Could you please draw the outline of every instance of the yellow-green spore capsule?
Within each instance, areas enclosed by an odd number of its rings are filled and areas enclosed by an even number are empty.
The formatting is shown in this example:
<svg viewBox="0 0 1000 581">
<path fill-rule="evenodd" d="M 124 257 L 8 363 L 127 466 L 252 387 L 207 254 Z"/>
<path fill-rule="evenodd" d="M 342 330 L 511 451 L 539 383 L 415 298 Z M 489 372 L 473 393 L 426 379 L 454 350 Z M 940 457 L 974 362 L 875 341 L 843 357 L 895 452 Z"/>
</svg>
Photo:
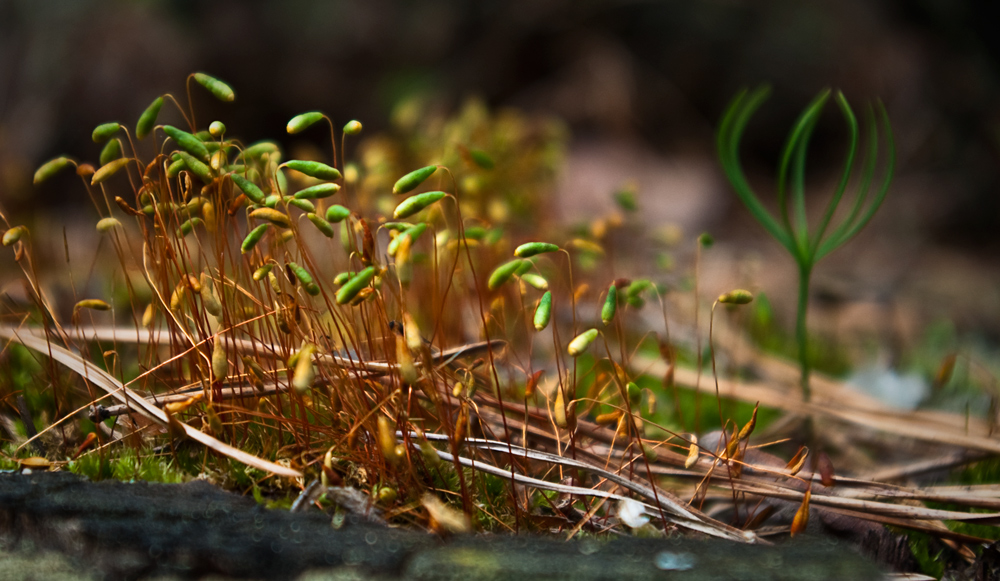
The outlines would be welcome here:
<svg viewBox="0 0 1000 581">
<path fill-rule="evenodd" d="M 719 303 L 727 304 L 742 305 L 752 302 L 754 297 L 749 291 L 742 289 L 737 289 L 721 295 L 717 299 Z"/>
<path fill-rule="evenodd" d="M 394 256 L 403 238 L 407 235 L 412 243 L 416 241 L 419 236 L 427 229 L 427 223 L 419 223 L 409 228 L 398 235 L 391 241 L 387 247 L 387 252 L 390 256 Z"/>
<path fill-rule="evenodd" d="M 412 171 L 401 178 L 394 184 L 392 193 L 397 195 L 407 193 L 416 188 L 433 174 L 439 166 L 431 165 Z"/>
<path fill-rule="evenodd" d="M 331 223 L 337 223 L 347 218 L 352 213 L 349 209 L 341 205 L 333 205 L 326 210 L 326 220 Z"/>
<path fill-rule="evenodd" d="M 554 252 L 559 250 L 559 246 L 550 243 L 540 242 L 531 242 L 520 245 L 516 248 L 514 252 L 515 257 L 526 258 L 545 253 Z"/>
<path fill-rule="evenodd" d="M 283 164 L 284 166 L 314 178 L 331 181 L 336 180 L 341 178 L 341 172 L 335 168 L 319 162 L 298 160 L 289 160 Z"/>
<path fill-rule="evenodd" d="M 203 307 L 212 315 L 220 319 L 223 315 L 223 311 L 222 304 L 215 295 L 213 290 L 214 284 L 210 276 L 202 272 L 200 279 L 201 286 L 200 291 Z"/>
<path fill-rule="evenodd" d="M 16 226 L 7 230 L 2 237 L 2 244 L 5 246 L 11 246 L 22 238 L 27 232 L 27 228 L 24 226 Z"/>
<path fill-rule="evenodd" d="M 294 372 L 292 381 L 292 385 L 296 392 L 301 395 L 307 392 L 312 386 L 315 379 L 315 369 L 313 361 L 313 354 L 315 350 L 315 346 L 308 344 L 299 351 L 294 367 Z"/>
<path fill-rule="evenodd" d="M 120 158 L 122 154 L 121 143 L 118 139 L 112 139 L 106 143 L 99 156 L 99 161 L 101 165 L 105 165 L 111 161 Z"/>
<path fill-rule="evenodd" d="M 244 150 L 240 157 L 242 161 L 250 160 L 254 160 L 259 158 L 266 154 L 273 160 L 275 155 L 280 155 L 280 148 L 276 143 L 269 141 L 261 141 L 251 145 Z"/>
<path fill-rule="evenodd" d="M 129 163 L 130 159 L 128 158 L 119 158 L 104 165 L 95 172 L 92 178 L 92 185 L 96 185 L 102 183 L 107 180 Z"/>
<path fill-rule="evenodd" d="M 186 152 L 182 151 L 177 153 L 179 153 L 181 160 L 183 160 L 187 168 L 199 178 L 204 184 L 209 184 L 213 181 L 214 177 L 211 170 L 208 165 L 202 162 Z"/>
<path fill-rule="evenodd" d="M 113 217 L 108 217 L 102 219 L 97 223 L 96 228 L 98 232 L 105 233 L 109 231 L 114 228 L 121 227 L 121 224 L 119 220 Z"/>
<path fill-rule="evenodd" d="M 177 233 L 178 238 L 182 238 L 192 233 L 195 227 L 199 225 L 203 224 L 203 220 L 198 217 L 193 217 L 183 222 L 179 227 Z"/>
<path fill-rule="evenodd" d="M 224 340 L 221 334 L 216 337 L 211 360 L 213 376 L 216 381 L 224 380 L 228 375 L 229 365 L 227 353 Z"/>
<path fill-rule="evenodd" d="M 368 286 L 375 273 L 374 267 L 369 266 L 356 274 L 338 290 L 335 301 L 339 304 L 344 304 L 349 302 L 363 289 Z"/>
<path fill-rule="evenodd" d="M 34 175 L 33 184 L 37 186 L 68 166 L 74 163 L 69 157 L 58 157 L 46 162 L 37 169 Z"/>
<path fill-rule="evenodd" d="M 551 292 L 546 291 L 540 300 L 534 314 L 533 324 L 537 332 L 545 329 L 549 324 L 551 315 L 552 299 Z"/>
<path fill-rule="evenodd" d="M 158 114 L 164 103 L 164 98 L 161 96 L 155 99 L 141 114 L 136 127 L 136 135 L 140 140 L 145 138 L 155 127 Z"/>
<path fill-rule="evenodd" d="M 617 288 L 613 282 L 609 287 L 605 301 L 601 311 L 601 318 L 604 325 L 608 325 L 613 320 L 616 313 L 617 305 Z"/>
<path fill-rule="evenodd" d="M 307 217 L 315 226 L 319 231 L 329 238 L 333 238 L 335 234 L 334 229 L 328 221 L 319 216 L 314 213 L 308 213 Z"/>
<path fill-rule="evenodd" d="M 344 134 L 349 135 L 355 135 L 359 134 L 362 130 L 362 125 L 359 121 L 355 120 L 350 120 L 343 128 Z"/>
<path fill-rule="evenodd" d="M 209 132 L 211 136 L 218 139 L 224 135 L 226 130 L 226 127 L 224 123 L 220 121 L 213 121 L 209 126 Z"/>
<path fill-rule="evenodd" d="M 316 209 L 314 204 L 310 200 L 306 199 L 288 198 L 286 200 L 288 204 L 298 208 L 308 213 L 313 213 Z"/>
<path fill-rule="evenodd" d="M 301 283 L 308 294 L 315 296 L 320 293 L 320 289 L 309 272 L 303 267 L 294 262 L 289 262 L 288 266 L 292 271 L 296 277 Z"/>
<path fill-rule="evenodd" d="M 259 208 L 250 213 L 250 218 L 261 220 L 265 220 L 284 228 L 289 228 L 291 224 L 290 220 L 287 215 L 277 210 L 270 208 Z"/>
<path fill-rule="evenodd" d="M 294 194 L 294 198 L 302 200 L 326 198 L 335 194 L 340 190 L 340 185 L 333 183 L 325 183 L 312 186 L 299 191 Z"/>
<path fill-rule="evenodd" d="M 292 134 L 296 134 L 303 131 L 317 122 L 324 118 L 323 113 L 314 111 L 297 115 L 288 122 L 286 128 L 287 133 Z"/>
<path fill-rule="evenodd" d="M 107 311 L 111 309 L 111 305 L 101 299 L 85 299 L 76 303 L 74 307 L 74 311 L 78 311 L 82 309 L 88 309 L 102 311 Z"/>
<path fill-rule="evenodd" d="M 345 271 L 336 275 L 333 280 L 334 284 L 338 285 L 342 285 L 352 278 L 356 273 Z"/>
<path fill-rule="evenodd" d="M 519 258 L 508 262 L 496 268 L 491 275 L 488 281 L 488 286 L 489 290 L 495 290 L 509 280 L 522 266 L 525 261 Z"/>
<path fill-rule="evenodd" d="M 406 218 L 415 214 L 445 197 L 446 193 L 442 191 L 429 192 L 421 193 L 406 199 L 397 206 L 393 214 L 393 218 L 397 220 Z"/>
<path fill-rule="evenodd" d="M 98 126 L 93 130 L 92 139 L 94 143 L 103 143 L 109 139 L 120 129 L 121 125 L 116 122 L 111 122 L 109 123 L 105 123 Z"/>
<path fill-rule="evenodd" d="M 599 334 L 598 330 L 592 328 L 582 333 L 573 339 L 568 346 L 567 353 L 573 357 L 577 357 L 585 351 Z"/>
<path fill-rule="evenodd" d="M 186 165 L 182 159 L 177 159 L 170 164 L 167 169 L 166 173 L 168 178 L 173 178 L 177 176 L 180 172 L 187 169 Z"/>
<path fill-rule="evenodd" d="M 262 266 L 255 270 L 252 277 L 254 281 L 258 282 L 266 278 L 273 268 L 273 264 L 267 264 Z"/>
<path fill-rule="evenodd" d="M 177 143 L 180 148 L 199 159 L 207 161 L 209 158 L 209 154 L 208 150 L 202 141 L 190 133 L 169 125 L 164 125 L 163 129 L 166 134 Z"/>
<path fill-rule="evenodd" d="M 252 230 L 245 238 L 241 246 L 241 252 L 245 254 L 251 251 L 259 242 L 270 227 L 270 224 L 261 224 Z"/>
<path fill-rule="evenodd" d="M 231 102 L 235 100 L 235 94 L 233 90 L 229 85 L 218 79 L 203 73 L 194 73 L 193 78 L 210 92 L 219 100 L 225 102 Z"/>
<path fill-rule="evenodd" d="M 519 275 L 522 280 L 537 290 L 546 291 L 550 288 L 549 287 L 547 280 L 540 275 L 532 273 L 526 273 Z"/>
</svg>

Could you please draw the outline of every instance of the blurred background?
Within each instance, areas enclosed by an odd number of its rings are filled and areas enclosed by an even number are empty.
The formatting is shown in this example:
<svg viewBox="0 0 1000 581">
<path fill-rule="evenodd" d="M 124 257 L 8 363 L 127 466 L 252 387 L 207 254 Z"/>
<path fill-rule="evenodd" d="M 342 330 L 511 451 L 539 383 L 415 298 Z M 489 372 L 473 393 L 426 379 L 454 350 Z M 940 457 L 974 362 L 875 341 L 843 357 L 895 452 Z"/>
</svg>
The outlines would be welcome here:
<svg viewBox="0 0 1000 581">
<path fill-rule="evenodd" d="M 613 209 L 612 193 L 627 182 L 636 188 L 641 221 L 650 228 L 676 224 L 684 249 L 704 230 L 712 231 L 719 245 L 706 256 L 705 292 L 717 293 L 734 279 L 767 291 L 780 317 L 795 307 L 793 263 L 748 215 L 725 182 L 714 155 L 714 129 L 727 103 L 740 88 L 769 83 L 773 94 L 749 127 L 743 146 L 746 169 L 765 200 L 773 200 L 772 178 L 776 155 L 796 115 L 823 87 L 841 88 L 859 113 L 872 100 L 881 99 L 888 109 L 897 141 L 897 178 L 882 210 L 860 237 L 821 263 L 816 272 L 817 309 L 839 309 L 836 326 L 867 325 L 888 319 L 902 341 L 939 320 L 995 344 L 1000 337 L 1000 130 L 998 6 L 986 0 L 847 0 L 804 2 L 789 0 L 630 1 L 624 0 L 421 1 L 357 0 L 214 1 L 172 0 L 0 0 L 0 205 L 13 216 L 90 204 L 75 176 L 65 175 L 35 189 L 30 178 L 37 165 L 61 153 L 94 161 L 98 151 L 89 134 L 95 125 L 115 119 L 131 126 L 154 97 L 168 91 L 182 98 L 186 74 L 202 70 L 230 83 L 238 93 L 235 104 L 219 104 L 202 91 L 193 95 L 201 120 L 220 118 L 250 141 L 265 137 L 283 140 L 286 120 L 301 111 L 321 109 L 338 122 L 361 119 L 367 136 L 390 130 L 400 103 L 418 97 L 444 112 L 458 112 L 469 99 L 480 99 L 490 110 L 519 109 L 529 115 L 560 119 L 568 131 L 562 169 L 547 213 L 570 222 Z M 819 203 L 837 176 L 845 145 L 842 122 L 831 107 L 814 137 L 809 175 Z"/>
</svg>

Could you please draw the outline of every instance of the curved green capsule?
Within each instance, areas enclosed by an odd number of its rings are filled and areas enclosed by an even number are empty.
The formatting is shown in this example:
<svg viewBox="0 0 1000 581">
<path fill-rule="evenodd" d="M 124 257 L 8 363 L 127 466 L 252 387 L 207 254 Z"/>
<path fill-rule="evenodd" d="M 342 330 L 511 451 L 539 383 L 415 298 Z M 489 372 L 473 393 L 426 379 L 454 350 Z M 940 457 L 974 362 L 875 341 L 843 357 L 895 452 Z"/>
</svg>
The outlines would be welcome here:
<svg viewBox="0 0 1000 581">
<path fill-rule="evenodd" d="M 177 159 L 168 166 L 166 174 L 168 178 L 173 178 L 177 176 L 181 171 L 187 169 L 186 165 L 182 159 Z"/>
<path fill-rule="evenodd" d="M 140 140 L 145 138 L 151 132 L 155 126 L 158 114 L 164 103 L 164 98 L 161 96 L 155 99 L 141 114 L 136 127 L 136 135 Z"/>
<path fill-rule="evenodd" d="M 389 243 L 387 247 L 387 252 L 390 256 L 394 256 L 403 238 L 407 235 L 412 243 L 416 241 L 419 237 L 427 228 L 427 223 L 421 222 L 407 229 L 400 233 L 393 239 Z"/>
<path fill-rule="evenodd" d="M 542 242 L 530 242 L 521 245 L 516 248 L 514 252 L 515 257 L 526 258 L 544 253 L 555 252 L 560 249 L 558 245 Z"/>
<path fill-rule="evenodd" d="M 291 222 L 288 216 L 280 211 L 270 208 L 260 208 L 251 212 L 249 217 L 258 220 L 265 220 L 283 228 L 291 228 Z"/>
<path fill-rule="evenodd" d="M 193 78 L 210 92 L 219 100 L 225 102 L 231 102 L 235 100 L 235 94 L 232 88 L 227 84 L 220 80 L 201 72 L 193 74 Z"/>
<path fill-rule="evenodd" d="M 321 112 L 314 111 L 301 114 L 294 117 L 287 123 L 286 130 L 288 134 L 296 134 L 303 131 L 325 117 Z"/>
<path fill-rule="evenodd" d="M 116 227 L 121 227 L 121 224 L 119 220 L 113 217 L 109 217 L 101 219 L 97 224 L 96 228 L 98 232 L 105 233 Z"/>
<path fill-rule="evenodd" d="M 252 276 L 254 281 L 259 282 L 267 277 L 267 276 L 271 271 L 273 267 L 273 264 L 267 264 L 262 266 L 255 270 Z"/>
<path fill-rule="evenodd" d="M 118 158 L 99 168 L 93 175 L 91 185 L 96 185 L 102 183 L 111 177 L 129 163 L 130 159 L 126 158 Z"/>
<path fill-rule="evenodd" d="M 253 229 L 245 238 L 241 246 L 241 252 L 245 254 L 251 251 L 259 242 L 270 227 L 270 224 L 261 224 Z"/>
<path fill-rule="evenodd" d="M 339 289 L 336 295 L 336 302 L 339 304 L 344 304 L 349 302 L 363 289 L 368 286 L 375 273 L 374 267 L 369 266 L 355 275 Z"/>
<path fill-rule="evenodd" d="M 320 289 L 309 272 L 303 267 L 294 262 L 289 262 L 288 266 L 299 280 L 308 294 L 315 296 L 319 294 Z"/>
<path fill-rule="evenodd" d="M 436 191 L 432 192 L 427 192 L 415 195 L 405 200 L 398 205 L 394 211 L 393 218 L 397 220 L 406 218 L 418 212 L 435 203 L 445 197 L 446 193 L 442 191 Z"/>
<path fill-rule="evenodd" d="M 103 143 L 112 137 L 122 126 L 116 122 L 108 122 L 110 123 L 105 123 L 98 126 L 93 130 L 92 137 L 93 142 L 98 143 Z"/>
<path fill-rule="evenodd" d="M 299 160 L 290 160 L 282 164 L 284 166 L 314 178 L 332 181 L 342 178 L 341 172 L 335 168 L 320 162 Z"/>
<path fill-rule="evenodd" d="M 437 165 L 431 165 L 413 171 L 409 173 L 397 180 L 393 187 L 392 193 L 398 195 L 408 193 L 417 187 L 432 175 L 438 167 Z"/>
<path fill-rule="evenodd" d="M 314 204 L 310 200 L 304 199 L 291 198 L 286 200 L 288 204 L 298 208 L 308 213 L 314 213 L 316 209 Z"/>
<path fill-rule="evenodd" d="M 533 323 L 536 331 L 542 331 L 548 326 L 551 317 L 552 299 L 551 291 L 546 291 L 540 300 L 534 314 Z"/>
<path fill-rule="evenodd" d="M 177 232 L 177 237 L 182 238 L 188 235 L 193 231 L 194 227 L 199 225 L 203 223 L 202 218 L 194 217 L 187 220 L 180 225 Z"/>
<path fill-rule="evenodd" d="M 328 238 L 332 238 L 335 234 L 333 227 L 328 221 L 319 216 L 314 213 L 308 213 L 307 217 L 316 227 L 322 233 Z"/>
<path fill-rule="evenodd" d="M 337 223 L 347 218 L 352 213 L 349 209 L 341 205 L 334 205 L 326 210 L 326 220 L 332 223 Z"/>
<path fill-rule="evenodd" d="M 312 186 L 299 191 L 294 194 L 294 198 L 299 200 L 318 199 L 325 198 L 334 195 L 340 190 L 340 185 L 333 183 L 324 183 Z"/>
<path fill-rule="evenodd" d="M 473 163 L 482 169 L 487 170 L 491 170 L 495 168 L 495 163 L 490 155 L 482 149 L 471 148 L 468 150 L 469 156 Z"/>
<path fill-rule="evenodd" d="M 235 173 L 231 173 L 230 176 L 233 181 L 246 196 L 253 202 L 257 204 L 263 204 L 265 200 L 265 195 L 259 187 L 251 181 L 241 175 Z"/>
<path fill-rule="evenodd" d="M 202 160 L 208 160 L 209 153 L 206 147 L 202 141 L 192 134 L 172 126 L 168 125 L 163 125 L 164 132 L 177 143 L 180 148 L 192 155 Z"/>
<path fill-rule="evenodd" d="M 99 157 L 99 161 L 101 165 L 105 165 L 110 162 L 121 157 L 122 155 L 121 142 L 117 139 L 112 139 L 103 147 Z"/>
<path fill-rule="evenodd" d="M 350 120 L 343 128 L 343 133 L 347 135 L 355 135 L 359 134 L 362 130 L 362 125 L 359 121 L 355 120 Z"/>
<path fill-rule="evenodd" d="M 3 246 L 10 246 L 19 241 L 22 237 L 28 233 L 27 227 L 20 225 L 9 229 L 3 234 L 2 241 Z"/>
<path fill-rule="evenodd" d="M 597 337 L 599 333 L 597 329 L 592 328 L 582 333 L 573 339 L 568 346 L 568 354 L 573 357 L 576 357 L 583 353 Z"/>
<path fill-rule="evenodd" d="M 196 175 L 204 184 L 209 184 L 213 181 L 214 177 L 209 166 L 197 159 L 192 155 L 183 151 L 179 153 L 181 159 L 190 171 Z"/>
<path fill-rule="evenodd" d="M 743 289 L 737 289 L 721 295 L 717 299 L 719 303 L 727 304 L 742 305 L 752 302 L 754 297 L 752 293 Z"/>
<path fill-rule="evenodd" d="M 37 169 L 34 175 L 33 184 L 38 185 L 47 180 L 66 167 L 74 163 L 70 158 L 64 156 L 58 157 L 46 162 Z"/>
<path fill-rule="evenodd" d="M 616 313 L 617 305 L 617 288 L 613 282 L 609 287 L 605 301 L 601 311 L 601 318 L 604 325 L 608 325 L 613 320 Z"/>
<path fill-rule="evenodd" d="M 334 284 L 338 285 L 342 285 L 352 278 L 356 273 L 345 271 L 335 276 L 333 280 Z"/>
<path fill-rule="evenodd" d="M 516 272 L 522 266 L 525 261 L 519 258 L 508 262 L 496 268 L 491 275 L 488 282 L 488 286 L 489 290 L 494 290 L 508 281 Z"/>
<path fill-rule="evenodd" d="M 274 209 L 281 200 L 281 197 L 276 194 L 272 194 L 265 197 L 264 204 L 267 208 Z"/>
<path fill-rule="evenodd" d="M 547 280 L 540 275 L 532 273 L 526 273 L 519 275 L 522 280 L 537 290 L 546 291 L 550 288 L 549 287 Z"/>
<path fill-rule="evenodd" d="M 401 233 L 414 226 L 414 224 L 407 222 L 403 222 L 396 221 L 392 222 L 386 222 L 381 226 L 387 230 L 395 231 Z"/>
<path fill-rule="evenodd" d="M 251 145 L 244 150 L 240 157 L 245 160 L 248 159 L 255 159 L 267 154 L 273 154 L 280 153 L 280 148 L 276 143 L 269 141 L 262 141 Z"/>
</svg>

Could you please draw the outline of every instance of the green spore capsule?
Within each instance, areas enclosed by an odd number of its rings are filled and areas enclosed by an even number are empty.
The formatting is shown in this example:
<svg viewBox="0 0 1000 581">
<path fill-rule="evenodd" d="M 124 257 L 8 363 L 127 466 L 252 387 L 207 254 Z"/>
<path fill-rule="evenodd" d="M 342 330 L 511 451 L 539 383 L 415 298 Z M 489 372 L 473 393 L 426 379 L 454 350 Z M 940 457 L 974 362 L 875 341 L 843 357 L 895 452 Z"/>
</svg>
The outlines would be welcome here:
<svg viewBox="0 0 1000 581">
<path fill-rule="evenodd" d="M 340 185 L 333 183 L 323 183 L 312 186 L 299 191 L 294 194 L 294 198 L 301 200 L 326 198 L 335 194 L 340 190 Z"/>
<path fill-rule="evenodd" d="M 268 208 L 274 209 L 281 200 L 280 196 L 275 194 L 271 194 L 266 197 L 264 201 L 264 205 Z"/>
<path fill-rule="evenodd" d="M 335 234 L 333 227 L 328 221 L 319 216 L 314 213 L 308 213 L 307 218 L 314 224 L 316 228 L 328 238 L 332 238 Z"/>
<path fill-rule="evenodd" d="M 521 268 L 525 261 L 519 258 L 508 262 L 496 268 L 491 275 L 488 281 L 488 286 L 489 290 L 495 290 L 506 282 Z"/>
<path fill-rule="evenodd" d="M 551 317 L 552 299 L 551 292 L 546 291 L 539 301 L 534 313 L 533 324 L 537 332 L 538 331 L 543 331 L 548 325 Z"/>
<path fill-rule="evenodd" d="M 110 162 L 121 157 L 122 155 L 121 142 L 117 139 L 112 139 L 103 147 L 99 157 L 99 161 L 101 165 L 105 165 Z"/>
<path fill-rule="evenodd" d="M 210 92 L 219 100 L 225 102 L 231 102 L 235 100 L 235 94 L 233 90 L 229 85 L 218 79 L 203 73 L 194 73 L 193 78 Z"/>
<path fill-rule="evenodd" d="M 290 160 L 282 164 L 284 166 L 314 178 L 333 181 L 342 178 L 341 172 L 335 168 L 319 162 L 298 160 Z"/>
<path fill-rule="evenodd" d="M 351 211 L 347 208 L 341 205 L 334 205 L 326 210 L 326 220 L 331 223 L 338 223 L 350 216 Z"/>
<path fill-rule="evenodd" d="M 652 287 L 652 282 L 647 279 L 638 279 L 630 283 L 625 292 L 626 296 L 631 299 L 639 297 L 645 291 Z"/>
<path fill-rule="evenodd" d="M 253 249 L 259 242 L 270 227 L 270 224 L 261 224 L 253 229 L 245 238 L 241 246 L 241 252 L 245 254 L 253 250 Z"/>
<path fill-rule="evenodd" d="M 321 112 L 317 112 L 313 111 L 297 115 L 288 122 L 286 128 L 287 133 L 292 134 L 296 134 L 308 128 L 325 117 Z"/>
<path fill-rule="evenodd" d="M 309 272 L 303 267 L 294 262 L 289 262 L 288 266 L 303 286 L 307 293 L 313 296 L 320 294 L 320 289 Z"/>
<path fill-rule="evenodd" d="M 617 288 L 613 282 L 609 287 L 605 301 L 601 311 L 601 318 L 604 325 L 608 325 L 613 320 L 616 313 L 617 305 Z"/>
<path fill-rule="evenodd" d="M 714 243 L 714 238 L 709 233 L 705 232 L 698 236 L 698 241 L 699 245 L 705 248 L 710 248 Z"/>
<path fill-rule="evenodd" d="M 3 234 L 2 241 L 3 246 L 11 246 L 20 240 L 28 231 L 26 227 L 21 225 L 9 229 Z"/>
<path fill-rule="evenodd" d="M 742 289 L 735 289 L 719 296 L 717 300 L 720 303 L 727 304 L 742 305 L 747 304 L 753 301 L 753 294 L 746 290 Z"/>
<path fill-rule="evenodd" d="M 340 273 L 334 277 L 333 281 L 337 286 L 342 285 L 352 278 L 356 273 L 347 271 Z"/>
<path fill-rule="evenodd" d="M 209 132 L 211 136 L 217 139 L 221 137 L 225 134 L 226 128 L 225 124 L 220 121 L 213 121 L 209 126 Z"/>
<path fill-rule="evenodd" d="M 208 184 L 212 183 L 214 177 L 209 166 L 197 159 L 191 154 L 181 151 L 183 152 L 179 152 L 180 156 L 187 168 L 199 178 L 203 183 Z"/>
<path fill-rule="evenodd" d="M 355 120 L 350 120 L 343 128 L 344 134 L 349 135 L 355 135 L 359 134 L 362 130 L 362 125 L 359 121 Z"/>
<path fill-rule="evenodd" d="M 396 221 L 392 222 L 387 222 L 383 224 L 383 228 L 387 230 L 395 231 L 401 233 L 414 226 L 414 224 L 407 222 Z"/>
<path fill-rule="evenodd" d="M 107 180 L 123 168 L 129 163 L 130 159 L 126 158 L 119 158 L 104 165 L 95 172 L 92 178 L 92 185 L 96 185 L 102 183 Z"/>
<path fill-rule="evenodd" d="M 336 302 L 339 304 L 345 304 L 351 301 L 363 289 L 368 286 L 375 273 L 374 267 L 369 266 L 356 274 L 337 291 L 336 296 Z"/>
<path fill-rule="evenodd" d="M 209 153 L 203 142 L 195 136 L 190 133 L 169 125 L 164 125 L 163 129 L 166 134 L 177 143 L 179 147 L 188 153 L 199 159 L 207 161 L 209 157 Z"/>
<path fill-rule="evenodd" d="M 316 209 L 314 204 L 310 201 L 306 199 L 291 198 L 287 199 L 287 203 L 304 211 L 308 213 L 314 213 Z"/>
<path fill-rule="evenodd" d="M 514 250 L 514 255 L 521 258 L 526 258 L 545 253 L 555 252 L 559 250 L 559 246 L 550 243 L 540 242 L 531 242 L 520 245 Z"/>
<path fill-rule="evenodd" d="M 218 145 L 211 143 L 204 143 L 210 141 L 212 137 L 210 132 L 206 130 L 203 130 L 193 133 L 194 136 L 205 144 L 206 148 L 210 147 L 212 145 Z"/>
<path fill-rule="evenodd" d="M 187 169 L 185 162 L 181 159 L 177 159 L 168 166 L 166 174 L 168 178 L 174 178 L 182 171 Z"/>
<path fill-rule="evenodd" d="M 573 339 L 568 346 L 567 352 L 571 357 L 576 357 L 583 353 L 591 344 L 600 332 L 596 329 L 592 328 L 582 333 Z"/>
<path fill-rule="evenodd" d="M 484 170 L 491 170 L 495 168 L 495 163 L 490 155 L 482 149 L 470 148 L 468 151 L 469 157 L 474 164 Z"/>
<path fill-rule="evenodd" d="M 240 156 L 242 160 L 253 160 L 261 157 L 266 154 L 272 156 L 280 153 L 280 148 L 276 143 L 269 141 L 261 141 L 246 148 Z"/>
<path fill-rule="evenodd" d="M 158 114 L 164 103 L 164 98 L 161 96 L 155 99 L 141 114 L 136 127 L 136 135 L 140 140 L 145 138 L 155 127 Z"/>
<path fill-rule="evenodd" d="M 182 238 L 192 233 L 193 229 L 197 226 L 203 224 L 203 219 L 196 217 L 194 217 L 187 220 L 180 225 L 177 232 L 177 237 Z"/>
<path fill-rule="evenodd" d="M 420 185 L 434 173 L 438 167 L 437 165 L 431 165 L 413 171 L 409 173 L 397 180 L 393 187 L 392 193 L 398 195 L 408 193 Z"/>
<path fill-rule="evenodd" d="M 229 176 L 240 190 L 255 204 L 264 204 L 264 192 L 254 183 L 239 174 L 231 173 Z"/>
<path fill-rule="evenodd" d="M 397 206 L 393 214 L 393 218 L 397 220 L 407 218 L 433 204 L 445 197 L 446 193 L 442 191 L 435 191 L 433 192 L 427 192 L 415 195 L 405 200 Z"/>
<path fill-rule="evenodd" d="M 253 280 L 259 282 L 267 277 L 267 276 L 271 271 L 273 267 L 273 264 L 267 264 L 262 266 L 255 270 L 252 276 Z"/>
<path fill-rule="evenodd" d="M 278 226 L 285 228 L 289 228 L 291 224 L 290 220 L 287 215 L 277 210 L 270 208 L 259 208 L 250 213 L 250 218 L 261 220 L 266 220 Z"/>
<path fill-rule="evenodd" d="M 105 123 L 98 126 L 93 130 L 92 139 L 94 143 L 103 143 L 112 137 L 122 126 L 116 122 L 108 122 L 110 123 Z"/>
<path fill-rule="evenodd" d="M 411 243 L 415 242 L 426 229 L 427 227 L 427 223 L 419 223 L 398 234 L 387 246 L 387 253 L 391 256 L 395 256 L 399 246 L 404 237 L 409 237 Z"/>
<path fill-rule="evenodd" d="M 97 223 L 96 228 L 98 232 L 105 233 L 109 231 L 114 228 L 120 228 L 121 224 L 119 220 L 113 217 L 108 217 L 102 219 Z"/>
<path fill-rule="evenodd" d="M 34 175 L 33 184 L 37 186 L 68 166 L 74 164 L 70 158 L 62 156 L 53 159 L 46 162 L 37 169 Z"/>
<path fill-rule="evenodd" d="M 538 290 L 547 291 L 549 287 L 547 280 L 540 275 L 532 273 L 526 273 L 519 275 L 522 280 L 529 285 Z"/>
</svg>

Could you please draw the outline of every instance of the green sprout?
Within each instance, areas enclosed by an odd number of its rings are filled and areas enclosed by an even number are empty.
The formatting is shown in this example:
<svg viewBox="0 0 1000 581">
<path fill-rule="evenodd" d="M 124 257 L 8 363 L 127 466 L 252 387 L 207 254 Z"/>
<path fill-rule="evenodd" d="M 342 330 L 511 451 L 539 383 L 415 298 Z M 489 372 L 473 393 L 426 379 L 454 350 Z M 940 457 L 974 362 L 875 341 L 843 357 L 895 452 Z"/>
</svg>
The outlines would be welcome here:
<svg viewBox="0 0 1000 581">
<path fill-rule="evenodd" d="M 852 176 L 858 150 L 859 130 L 858 123 L 844 95 L 838 91 L 835 98 L 849 130 L 849 143 L 841 179 L 816 228 L 810 231 L 806 213 L 804 184 L 807 149 L 813 130 L 832 91 L 824 89 L 809 105 L 795 123 L 782 152 L 777 175 L 778 219 L 766 208 L 749 185 L 741 167 L 738 148 L 742 134 L 752 115 L 768 96 L 768 88 L 762 87 L 750 92 L 744 90 L 739 92 L 726 111 L 717 134 L 717 149 L 722 167 L 737 195 L 754 217 L 795 259 L 799 272 L 799 287 L 796 329 L 803 396 L 807 402 L 810 398 L 809 376 L 810 370 L 807 355 L 806 313 L 809 294 L 809 281 L 814 267 L 819 260 L 851 239 L 867 224 L 884 200 L 893 176 L 895 153 L 890 123 L 883 105 L 869 106 L 865 128 L 867 143 L 853 203 L 843 220 L 835 226 L 831 225 Z M 871 196 L 878 159 L 878 145 L 880 124 L 888 153 L 882 182 Z M 790 195 L 785 194 L 790 185 Z"/>
</svg>

